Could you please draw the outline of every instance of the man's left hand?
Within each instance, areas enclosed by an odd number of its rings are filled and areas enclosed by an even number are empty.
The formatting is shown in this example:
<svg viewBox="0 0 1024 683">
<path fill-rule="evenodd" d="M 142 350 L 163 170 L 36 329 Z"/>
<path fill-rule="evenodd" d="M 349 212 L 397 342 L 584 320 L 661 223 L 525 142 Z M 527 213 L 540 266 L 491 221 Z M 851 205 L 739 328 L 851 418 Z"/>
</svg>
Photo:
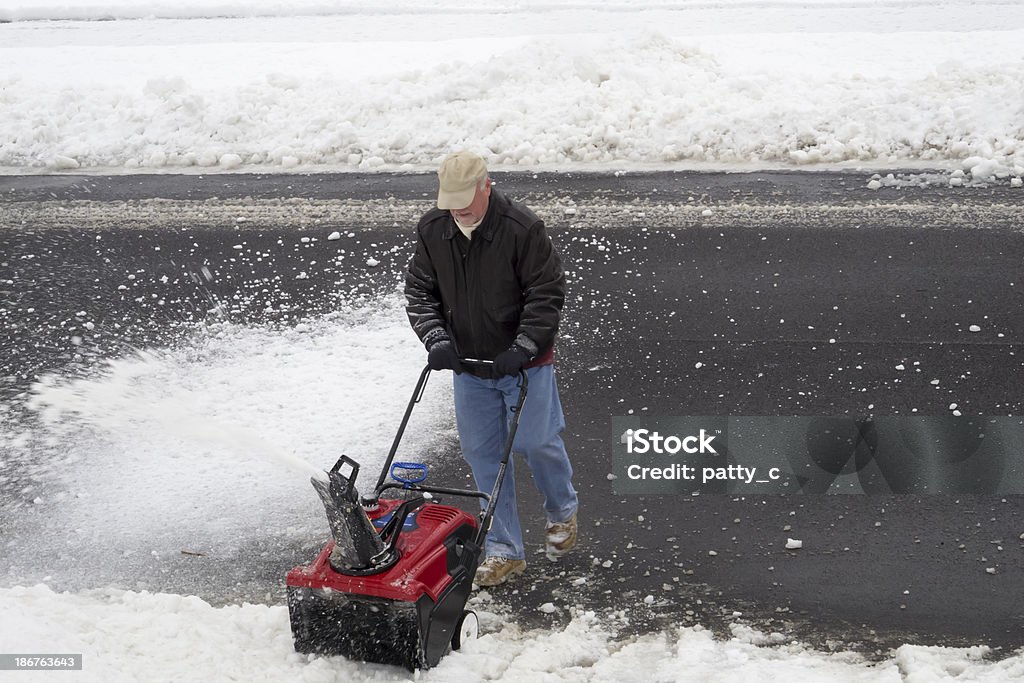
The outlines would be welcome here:
<svg viewBox="0 0 1024 683">
<path fill-rule="evenodd" d="M 529 353 L 524 349 L 518 345 L 514 345 L 509 349 L 499 354 L 495 357 L 493 366 L 497 374 L 501 376 L 517 374 L 530 359 Z"/>
</svg>

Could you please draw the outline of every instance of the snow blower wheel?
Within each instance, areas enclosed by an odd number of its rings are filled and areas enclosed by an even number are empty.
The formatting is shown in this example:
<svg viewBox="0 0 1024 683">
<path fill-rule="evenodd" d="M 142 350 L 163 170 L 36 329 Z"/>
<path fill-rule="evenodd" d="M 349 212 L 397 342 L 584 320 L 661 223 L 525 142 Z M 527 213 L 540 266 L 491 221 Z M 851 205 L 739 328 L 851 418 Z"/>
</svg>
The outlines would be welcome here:
<svg viewBox="0 0 1024 683">
<path fill-rule="evenodd" d="M 479 633 L 479 621 L 475 612 L 471 610 L 465 610 L 457 625 L 456 630 L 452 638 L 452 650 L 456 651 L 461 649 L 462 645 L 469 641 L 477 638 Z"/>
<path fill-rule="evenodd" d="M 478 636 L 479 621 L 475 612 L 465 609 L 508 463 L 527 392 L 527 374 L 520 370 L 518 403 L 511 409 L 509 428 L 496 481 L 491 492 L 426 486 L 427 465 L 393 461 L 415 404 L 419 402 L 431 371 L 428 365 L 421 373 L 372 494 L 361 499 L 355 486 L 360 465 L 343 454 L 326 476 L 310 479 L 323 503 L 332 537 L 311 564 L 294 567 L 286 577 L 289 614 L 295 649 L 299 652 L 343 656 L 354 660 L 403 666 L 412 671 L 436 666 L 444 655 Z M 476 515 L 439 502 L 438 495 L 477 499 L 483 509 Z M 492 365 L 492 361 L 460 359 L 465 364 Z M 397 490 L 402 497 L 380 497 L 383 492 Z"/>
</svg>

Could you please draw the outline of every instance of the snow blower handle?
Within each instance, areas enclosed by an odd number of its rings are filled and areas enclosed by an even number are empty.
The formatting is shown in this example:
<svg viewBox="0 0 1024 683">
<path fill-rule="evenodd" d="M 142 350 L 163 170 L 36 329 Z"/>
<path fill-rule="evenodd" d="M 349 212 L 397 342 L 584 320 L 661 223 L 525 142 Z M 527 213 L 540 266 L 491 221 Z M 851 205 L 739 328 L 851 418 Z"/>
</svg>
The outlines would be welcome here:
<svg viewBox="0 0 1024 683">
<path fill-rule="evenodd" d="M 505 477 L 522 414 L 528 391 L 528 376 L 525 369 L 519 369 L 519 392 L 516 404 L 510 408 L 511 415 L 502 456 L 494 485 L 487 499 L 487 505 L 481 516 L 481 522 L 474 540 L 479 547 L 483 547 L 484 541 L 489 530 L 496 507 L 499 494 Z"/>
<path fill-rule="evenodd" d="M 394 439 L 372 494 L 364 499 L 364 506 L 373 507 L 385 485 L 387 477 L 392 470 L 392 465 L 415 405 L 421 401 L 428 380 L 432 370 L 427 364 L 421 372 Z M 493 366 L 494 361 L 481 359 L 460 357 L 459 361 L 467 365 L 488 366 Z M 527 376 L 526 371 L 521 369 L 518 373 L 521 381 L 522 393 L 520 398 L 524 400 L 527 382 Z M 512 411 L 517 413 L 521 407 L 522 401 Z M 340 459 L 336 467 L 342 463 Z M 350 461 L 357 467 L 354 462 Z"/>
</svg>

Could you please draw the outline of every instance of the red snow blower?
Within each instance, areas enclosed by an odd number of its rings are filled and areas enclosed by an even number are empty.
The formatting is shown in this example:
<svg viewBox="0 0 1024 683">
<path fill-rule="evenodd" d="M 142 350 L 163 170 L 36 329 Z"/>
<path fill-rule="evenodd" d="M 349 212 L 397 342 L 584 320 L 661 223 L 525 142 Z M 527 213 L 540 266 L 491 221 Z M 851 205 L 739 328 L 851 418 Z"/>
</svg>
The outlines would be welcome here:
<svg viewBox="0 0 1024 683">
<path fill-rule="evenodd" d="M 288 608 L 296 652 L 341 655 L 355 660 L 404 666 L 410 670 L 434 667 L 449 650 L 458 650 L 465 641 L 477 636 L 478 622 L 475 613 L 465 609 L 505 473 L 527 391 L 527 375 L 521 371 L 518 400 L 514 407 L 500 467 L 492 492 L 426 486 L 427 465 L 393 461 L 415 404 L 420 401 L 431 371 L 428 365 L 421 373 L 372 495 L 360 499 L 355 483 L 360 465 L 343 454 L 324 479 L 310 479 L 325 506 L 332 537 L 312 563 L 294 568 L 287 575 Z M 476 498 L 487 503 L 478 516 L 439 502 L 434 495 Z M 490 365 L 490 361 L 463 359 L 466 364 Z M 394 490 L 405 496 L 382 498 L 382 493 Z M 394 483 L 385 483 L 389 473 Z"/>
</svg>

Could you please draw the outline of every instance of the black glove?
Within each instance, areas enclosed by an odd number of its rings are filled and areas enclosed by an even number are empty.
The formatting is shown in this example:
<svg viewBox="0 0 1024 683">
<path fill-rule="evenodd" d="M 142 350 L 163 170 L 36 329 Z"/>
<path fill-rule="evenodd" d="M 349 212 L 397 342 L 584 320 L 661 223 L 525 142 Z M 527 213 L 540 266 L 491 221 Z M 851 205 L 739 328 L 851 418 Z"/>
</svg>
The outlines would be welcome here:
<svg viewBox="0 0 1024 683">
<path fill-rule="evenodd" d="M 526 363 L 530 361 L 530 354 L 519 345 L 513 345 L 511 348 L 497 355 L 494 359 L 493 367 L 498 376 L 512 375 L 518 373 Z"/>
<path fill-rule="evenodd" d="M 433 370 L 451 369 L 457 374 L 463 373 L 463 368 L 451 342 L 446 340 L 434 343 L 431 347 L 428 353 L 428 365 Z"/>
</svg>

